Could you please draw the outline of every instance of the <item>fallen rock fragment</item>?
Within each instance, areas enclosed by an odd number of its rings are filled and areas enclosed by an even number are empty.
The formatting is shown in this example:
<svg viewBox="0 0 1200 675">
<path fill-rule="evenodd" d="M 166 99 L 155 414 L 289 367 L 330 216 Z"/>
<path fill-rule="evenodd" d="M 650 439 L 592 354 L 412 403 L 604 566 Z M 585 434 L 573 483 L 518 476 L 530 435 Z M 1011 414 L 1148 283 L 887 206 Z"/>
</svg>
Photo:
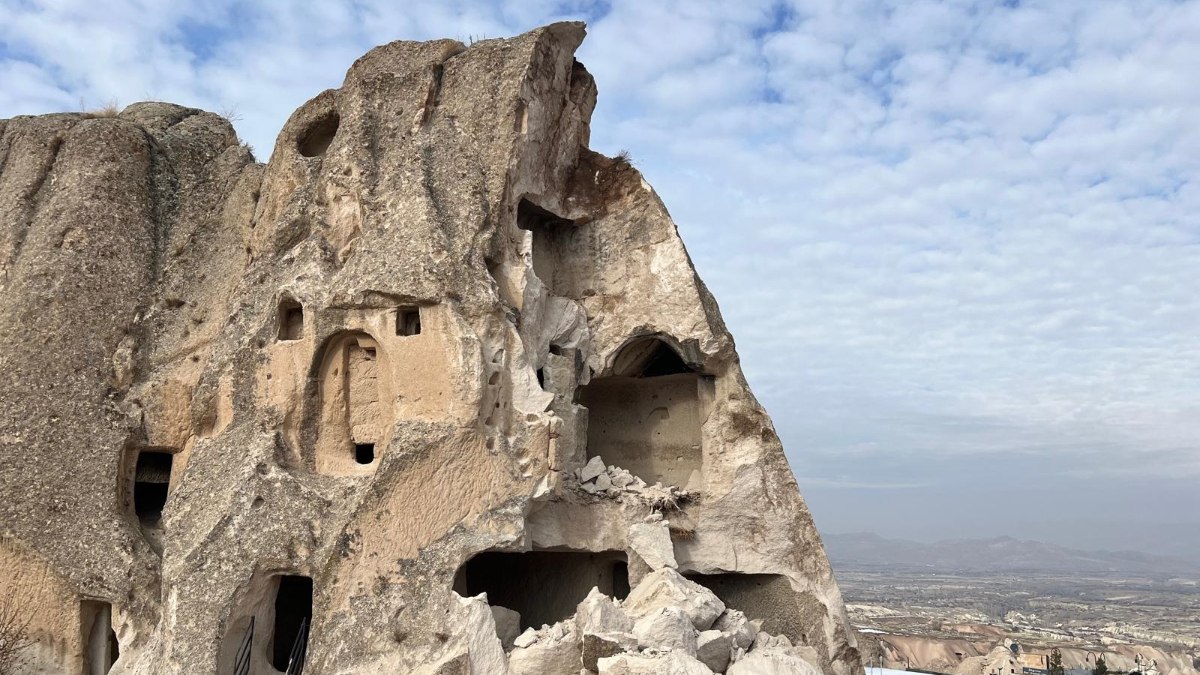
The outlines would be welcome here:
<svg viewBox="0 0 1200 675">
<path fill-rule="evenodd" d="M 674 569 L 678 567 L 674 552 L 674 548 L 669 529 L 666 523 L 661 521 L 657 524 L 639 523 L 629 527 L 629 547 L 653 570 L 659 570 L 665 568 L 670 568 Z"/>
<path fill-rule="evenodd" d="M 694 657 L 678 652 L 667 652 L 660 654 L 623 654 L 599 660 L 598 675 L 714 675 L 712 671 Z"/>
<path fill-rule="evenodd" d="M 634 634 L 637 638 L 639 646 L 645 649 L 680 651 L 692 656 L 697 654 L 697 643 L 696 632 L 687 613 L 678 607 L 665 607 L 638 620 L 634 628 Z"/>
<path fill-rule="evenodd" d="M 789 638 L 782 635 L 774 635 L 760 631 L 756 636 L 753 645 L 753 650 L 776 650 L 785 651 L 790 650 L 793 646 Z"/>
<path fill-rule="evenodd" d="M 576 632 L 568 632 L 558 638 L 548 635 L 543 639 L 537 639 L 537 633 L 529 629 L 514 641 L 514 648 L 509 654 L 509 666 L 511 675 L 578 675 L 581 663 L 581 647 Z"/>
<path fill-rule="evenodd" d="M 801 658 L 776 649 L 753 651 L 734 662 L 726 671 L 726 675 L 821 675 L 821 671 L 811 664 Z"/>
<path fill-rule="evenodd" d="M 638 645 L 636 638 L 630 634 L 623 635 L 610 633 L 606 634 L 584 633 L 581 638 L 581 662 L 584 669 L 595 672 L 599 669 L 598 662 L 602 659 L 621 654 L 628 651 L 636 651 Z"/>
<path fill-rule="evenodd" d="M 513 646 L 519 648 L 527 647 L 537 642 L 537 633 L 535 629 L 531 628 L 528 628 L 518 636 L 513 642 Z"/>
<path fill-rule="evenodd" d="M 696 657 L 711 670 L 718 673 L 724 673 L 729 666 L 734 645 L 734 638 L 730 635 L 719 630 L 710 630 L 699 633 L 696 640 Z"/>
<path fill-rule="evenodd" d="M 607 634 L 628 633 L 633 630 L 634 622 L 615 600 L 601 593 L 597 588 L 593 588 L 587 597 L 576 607 L 575 624 L 580 634 L 590 633 L 603 635 Z"/>
<path fill-rule="evenodd" d="M 603 461 L 598 455 L 591 458 L 585 466 L 578 470 L 578 478 L 581 483 L 586 483 L 595 479 L 606 471 L 606 467 Z"/>
<path fill-rule="evenodd" d="M 496 626 L 496 632 L 501 642 L 502 646 L 506 651 L 512 648 L 514 640 L 520 635 L 520 613 L 501 606 L 490 606 Z"/>
<path fill-rule="evenodd" d="M 623 607 L 630 616 L 640 618 L 657 612 L 666 607 L 678 607 L 686 613 L 696 630 L 708 630 L 725 609 L 724 604 L 708 589 L 687 579 L 674 569 L 662 569 L 648 574 L 623 603 Z"/>
<path fill-rule="evenodd" d="M 730 608 L 725 611 L 714 623 L 712 627 L 732 636 L 737 647 L 743 650 L 749 650 L 759 632 L 757 626 L 752 622 L 748 620 L 744 613 L 739 610 Z"/>
<path fill-rule="evenodd" d="M 455 594 L 455 599 L 457 603 L 456 622 L 462 629 L 456 637 L 462 641 L 469 657 L 469 675 L 502 675 L 508 672 L 508 660 L 498 636 L 492 607 L 487 604 L 487 597 L 483 594 L 468 598 L 464 598 Z"/>
</svg>

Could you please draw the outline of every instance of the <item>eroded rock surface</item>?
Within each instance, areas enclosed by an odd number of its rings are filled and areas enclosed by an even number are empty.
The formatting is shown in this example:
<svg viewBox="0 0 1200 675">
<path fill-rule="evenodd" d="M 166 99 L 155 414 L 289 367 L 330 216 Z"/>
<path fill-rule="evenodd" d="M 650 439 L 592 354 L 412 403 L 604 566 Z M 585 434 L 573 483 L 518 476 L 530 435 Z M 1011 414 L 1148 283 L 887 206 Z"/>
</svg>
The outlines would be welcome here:
<svg viewBox="0 0 1200 675">
<path fill-rule="evenodd" d="M 831 570 L 770 421 L 748 388 L 715 302 L 698 278 L 664 204 L 631 165 L 587 149 L 596 84 L 575 57 L 584 26 L 563 22 L 506 40 L 397 42 L 374 49 L 352 65 L 341 88 L 320 93 L 293 114 L 266 165 L 256 163 L 226 119 L 164 103 L 135 103 L 113 118 L 68 114 L 0 120 L 0 593 L 34 619 L 26 672 L 199 673 L 275 673 L 303 654 L 306 673 L 466 672 L 703 672 L 754 655 L 759 634 L 787 636 L 823 672 L 849 675 L 861 669 Z M 801 658 L 777 645 L 756 660 L 773 665 Z M 595 588 L 587 618 L 575 614 Z"/>
</svg>

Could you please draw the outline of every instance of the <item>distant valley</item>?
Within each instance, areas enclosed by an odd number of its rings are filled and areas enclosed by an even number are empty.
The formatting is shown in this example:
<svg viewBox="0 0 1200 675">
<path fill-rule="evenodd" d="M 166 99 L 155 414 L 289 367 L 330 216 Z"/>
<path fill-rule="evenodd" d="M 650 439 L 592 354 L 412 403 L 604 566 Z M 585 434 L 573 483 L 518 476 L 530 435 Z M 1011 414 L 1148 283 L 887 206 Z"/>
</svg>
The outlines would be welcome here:
<svg viewBox="0 0 1200 675">
<path fill-rule="evenodd" d="M 827 552 L 835 569 L 918 569 L 924 571 L 996 573 L 1029 572 L 1128 574 L 1163 576 L 1191 576 L 1200 574 L 1200 563 L 1180 558 L 1133 551 L 1084 551 L 1041 542 L 1004 537 L 988 539 L 955 539 L 929 543 L 887 538 L 871 533 L 829 534 L 823 537 Z"/>
<path fill-rule="evenodd" d="M 1200 654 L 1200 564 L 1179 558 L 1129 551 L 1083 551 L 1040 542 L 1010 538 L 946 540 L 930 544 L 882 537 L 875 534 L 832 534 L 823 538 L 866 660 L 874 665 L 950 673 L 966 659 L 980 656 L 1009 638 L 1036 655 L 1059 647 L 1069 668 L 1088 669 L 1088 659 L 1102 653 L 1116 672 L 1130 672 L 1137 654 L 1157 662 L 1163 675 L 1196 675 Z"/>
</svg>

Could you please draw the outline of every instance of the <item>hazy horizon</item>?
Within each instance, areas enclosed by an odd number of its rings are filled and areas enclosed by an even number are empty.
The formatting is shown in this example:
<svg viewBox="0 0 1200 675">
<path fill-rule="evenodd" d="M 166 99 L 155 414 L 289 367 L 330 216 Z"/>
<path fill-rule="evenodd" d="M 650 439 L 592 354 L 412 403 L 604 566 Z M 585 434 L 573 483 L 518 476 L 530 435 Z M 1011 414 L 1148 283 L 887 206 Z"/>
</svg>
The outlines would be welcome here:
<svg viewBox="0 0 1200 675">
<path fill-rule="evenodd" d="M 1002 534 L 1083 548 L 1140 549 L 1200 559 L 1200 298 L 1193 287 L 1200 267 L 1200 89 L 1194 86 L 1200 55 L 1200 3 L 1163 1 L 827 2 L 460 2 L 331 2 L 308 6 L 219 2 L 157 7 L 67 0 L 50 7 L 0 0 L 8 20 L 0 24 L 0 117 L 159 99 L 236 114 L 235 126 L 264 162 L 291 110 L 331 86 L 366 49 L 394 39 L 506 37 L 554 20 L 586 19 L 590 35 L 578 53 L 600 88 L 591 146 L 611 156 L 626 149 L 672 211 L 699 272 L 720 303 L 753 389 L 772 415 L 820 531 L 873 531 L 918 540 Z"/>
<path fill-rule="evenodd" d="M 1200 564 L 1200 551 L 1190 542 L 1184 542 L 1180 545 L 1173 545 L 1164 538 L 1164 532 L 1133 534 L 1124 546 L 1107 546 L 1085 534 L 1078 536 L 1071 534 L 1064 537 L 1063 533 L 1076 531 L 1080 523 L 1064 523 L 1057 525 L 1046 525 L 1043 531 L 1048 536 L 1020 536 L 1002 531 L 974 534 L 945 536 L 933 533 L 923 535 L 903 536 L 893 532 L 873 530 L 821 530 L 822 537 L 876 536 L 889 540 L 933 544 L 941 542 L 970 540 L 985 541 L 1006 537 L 1018 540 L 1052 544 L 1084 552 L 1106 552 L 1113 553 L 1138 552 L 1164 557 L 1180 559 Z M 1161 526 L 1161 530 L 1182 530 L 1193 536 L 1200 531 L 1200 525 L 1193 523 L 1166 523 Z M 1164 545 L 1147 545 L 1152 540 Z"/>
</svg>

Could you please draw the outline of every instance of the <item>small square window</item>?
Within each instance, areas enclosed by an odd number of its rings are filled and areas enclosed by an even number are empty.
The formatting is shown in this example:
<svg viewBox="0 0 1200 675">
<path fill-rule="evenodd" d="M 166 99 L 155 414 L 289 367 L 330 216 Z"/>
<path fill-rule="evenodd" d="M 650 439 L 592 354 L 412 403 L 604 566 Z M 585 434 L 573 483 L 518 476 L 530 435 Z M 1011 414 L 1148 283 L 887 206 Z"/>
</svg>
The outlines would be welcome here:
<svg viewBox="0 0 1200 675">
<path fill-rule="evenodd" d="M 280 302 L 278 314 L 278 340 L 300 340 L 303 335 L 304 314 L 302 304 L 293 300 L 285 299 Z"/>
<path fill-rule="evenodd" d="M 421 321 L 419 308 L 401 308 L 397 310 L 396 319 L 396 334 L 402 336 L 413 336 L 421 333 Z"/>
</svg>

